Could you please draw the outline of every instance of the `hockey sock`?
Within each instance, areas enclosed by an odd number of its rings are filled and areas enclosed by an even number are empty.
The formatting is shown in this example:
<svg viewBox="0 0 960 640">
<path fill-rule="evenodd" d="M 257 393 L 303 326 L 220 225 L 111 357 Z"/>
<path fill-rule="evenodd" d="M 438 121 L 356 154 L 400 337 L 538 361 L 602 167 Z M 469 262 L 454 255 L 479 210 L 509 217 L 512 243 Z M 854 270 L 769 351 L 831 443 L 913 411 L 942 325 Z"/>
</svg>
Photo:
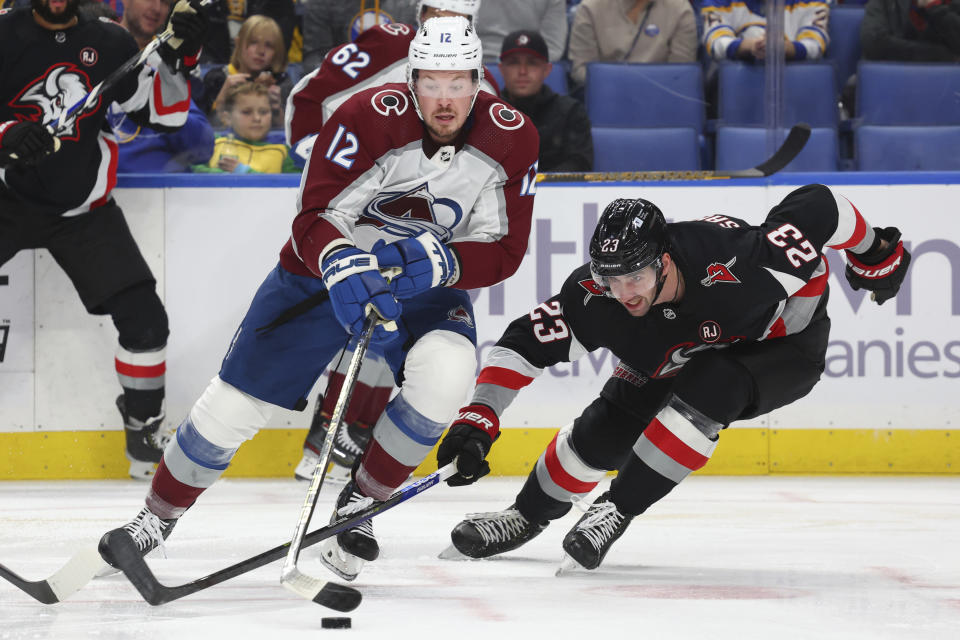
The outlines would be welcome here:
<svg viewBox="0 0 960 640">
<path fill-rule="evenodd" d="M 118 346 L 115 361 L 115 365 L 119 381 L 124 393 L 125 410 L 127 415 L 141 422 L 146 422 L 161 415 L 164 396 L 165 374 L 165 346 L 155 350 L 134 352 Z"/>
</svg>

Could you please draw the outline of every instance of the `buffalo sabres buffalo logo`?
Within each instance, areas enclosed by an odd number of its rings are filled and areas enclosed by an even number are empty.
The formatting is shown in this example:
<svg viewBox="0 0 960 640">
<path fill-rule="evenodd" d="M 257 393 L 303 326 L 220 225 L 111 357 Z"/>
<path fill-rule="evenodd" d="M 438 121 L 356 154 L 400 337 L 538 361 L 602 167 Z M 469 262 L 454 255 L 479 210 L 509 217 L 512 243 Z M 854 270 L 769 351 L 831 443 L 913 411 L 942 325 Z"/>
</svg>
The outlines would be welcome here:
<svg viewBox="0 0 960 640">
<path fill-rule="evenodd" d="M 9 103 L 11 107 L 35 109 L 38 113 L 40 122 L 44 124 L 56 123 L 64 112 L 85 98 L 90 88 L 89 77 L 72 64 L 54 66 L 43 76 L 35 80 Z M 78 139 L 77 120 L 76 116 L 70 116 L 63 122 L 60 137 L 74 140 Z M 96 111 L 92 109 L 80 117 L 82 118 Z"/>
<path fill-rule="evenodd" d="M 452 238 L 452 230 L 463 218 L 463 208 L 453 199 L 437 197 L 430 193 L 427 184 L 424 183 L 406 192 L 382 192 L 367 204 L 355 225 L 370 225 L 382 231 L 401 237 L 411 237 L 426 232 L 432 233 L 445 243 Z"/>
<path fill-rule="evenodd" d="M 676 374 L 698 353 L 708 349 L 725 348 L 742 341 L 744 337 L 738 336 L 733 336 L 721 339 L 718 334 L 716 342 L 701 344 L 697 344 L 693 342 L 687 342 L 675 345 L 668 349 L 662 362 L 655 372 L 652 377 L 657 378 L 669 377 Z"/>
<path fill-rule="evenodd" d="M 736 261 L 736 256 L 724 264 L 715 262 L 707 267 L 707 276 L 699 282 L 705 287 L 709 287 L 718 282 L 733 283 L 740 283 L 740 281 L 730 270 Z"/>
</svg>

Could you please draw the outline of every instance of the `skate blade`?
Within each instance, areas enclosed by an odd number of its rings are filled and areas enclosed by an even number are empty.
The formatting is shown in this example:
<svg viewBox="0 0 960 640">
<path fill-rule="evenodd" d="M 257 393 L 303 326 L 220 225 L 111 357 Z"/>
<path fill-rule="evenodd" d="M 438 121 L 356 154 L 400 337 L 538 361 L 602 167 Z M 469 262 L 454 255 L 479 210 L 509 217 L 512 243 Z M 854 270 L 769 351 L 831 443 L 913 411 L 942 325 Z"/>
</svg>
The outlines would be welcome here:
<svg viewBox="0 0 960 640">
<path fill-rule="evenodd" d="M 364 560 L 345 552 L 340 548 L 335 539 L 322 542 L 320 559 L 323 565 L 341 578 L 347 581 L 352 581 L 356 579 L 365 562 Z"/>
<path fill-rule="evenodd" d="M 555 577 L 560 577 L 574 573 L 580 573 L 582 569 L 581 565 L 575 560 L 567 554 L 564 554 L 560 564 L 555 573 Z"/>
<path fill-rule="evenodd" d="M 460 552 L 455 546 L 451 544 L 445 549 L 439 553 L 437 557 L 442 560 L 465 561 L 472 560 L 474 559 Z"/>
</svg>

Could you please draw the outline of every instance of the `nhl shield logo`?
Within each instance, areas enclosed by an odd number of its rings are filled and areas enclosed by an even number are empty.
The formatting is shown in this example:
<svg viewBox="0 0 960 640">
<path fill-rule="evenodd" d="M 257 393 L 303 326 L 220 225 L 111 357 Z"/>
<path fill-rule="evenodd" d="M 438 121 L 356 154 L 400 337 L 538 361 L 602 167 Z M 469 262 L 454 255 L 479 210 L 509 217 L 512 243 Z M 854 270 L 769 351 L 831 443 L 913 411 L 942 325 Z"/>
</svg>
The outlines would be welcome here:
<svg viewBox="0 0 960 640">
<path fill-rule="evenodd" d="M 714 262 L 707 267 L 707 276 L 699 282 L 702 286 L 709 287 L 716 283 L 721 282 L 737 284 L 741 281 L 730 271 L 736 260 L 736 255 L 731 260 L 726 263 L 722 263 Z"/>
</svg>

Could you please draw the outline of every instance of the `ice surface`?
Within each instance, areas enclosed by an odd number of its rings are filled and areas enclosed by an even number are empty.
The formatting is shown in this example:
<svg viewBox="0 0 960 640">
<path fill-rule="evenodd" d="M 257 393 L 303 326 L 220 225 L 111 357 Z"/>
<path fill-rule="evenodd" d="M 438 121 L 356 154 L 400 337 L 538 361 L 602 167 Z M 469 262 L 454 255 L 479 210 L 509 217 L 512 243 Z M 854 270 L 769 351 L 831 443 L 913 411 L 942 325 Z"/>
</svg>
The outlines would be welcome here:
<svg viewBox="0 0 960 640">
<path fill-rule="evenodd" d="M 488 478 L 468 488 L 436 487 L 377 518 L 375 527 L 382 547 L 381 559 L 366 566 L 355 584 L 365 599 L 356 611 L 343 615 L 298 598 L 280 586 L 278 562 L 166 606 L 150 607 L 121 575 L 98 579 L 63 603 L 45 606 L 0 580 L 0 639 L 68 638 L 193 640 L 343 637 L 385 640 L 435 637 L 494 640 L 521 638 L 753 639 L 960 639 L 960 477 L 692 477 L 633 524 L 597 571 L 554 577 L 561 556 L 560 541 L 580 513 L 570 513 L 524 547 L 495 560 L 441 561 L 436 555 L 448 545 L 450 529 L 468 512 L 499 510 L 510 504 L 523 479 Z M 79 548 L 136 515 L 147 486 L 124 481 L 0 482 L 0 562 L 29 579 L 47 578 Z M 307 486 L 292 480 L 219 481 L 181 521 L 167 544 L 168 558 L 149 561 L 160 579 L 169 586 L 189 581 L 290 540 Z M 300 568 L 314 576 L 333 578 L 313 556 L 314 547 L 304 550 Z M 351 630 L 321 630 L 321 617 L 351 615 Z M 326 521 L 335 493 L 331 486 L 323 492 L 313 528 Z"/>
</svg>

